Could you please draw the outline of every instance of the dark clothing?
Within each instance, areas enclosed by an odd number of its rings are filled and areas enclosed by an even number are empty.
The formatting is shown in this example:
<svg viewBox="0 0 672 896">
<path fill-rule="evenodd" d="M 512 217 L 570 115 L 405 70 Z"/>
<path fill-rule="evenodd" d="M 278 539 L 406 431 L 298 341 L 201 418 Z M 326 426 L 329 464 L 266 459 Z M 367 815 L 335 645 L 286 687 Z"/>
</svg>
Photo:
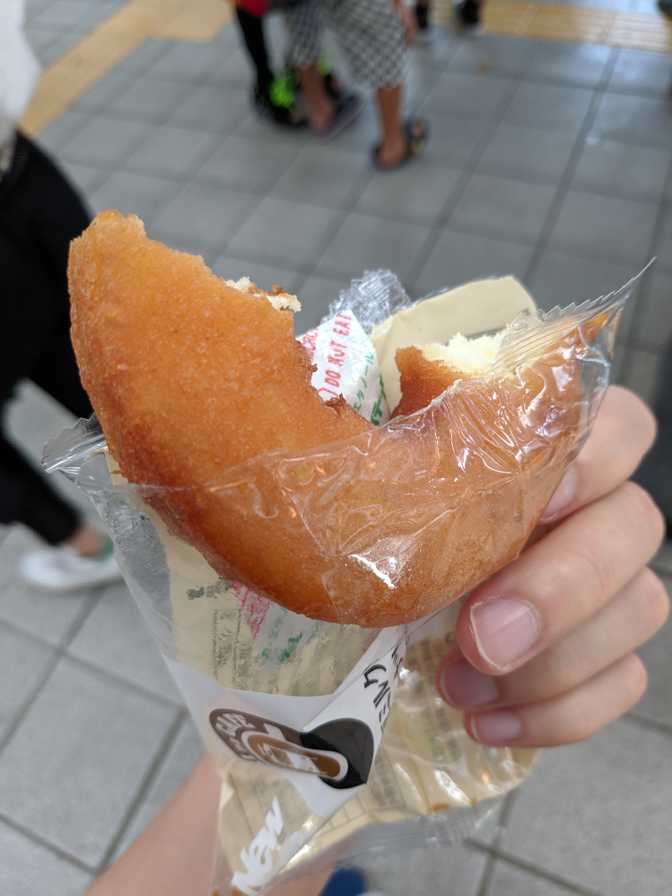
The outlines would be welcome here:
<svg viewBox="0 0 672 896">
<path fill-rule="evenodd" d="M 269 62 L 267 46 L 265 39 L 263 18 L 237 6 L 236 14 L 241 33 L 255 71 L 257 90 L 266 92 L 275 78 Z"/>
<path fill-rule="evenodd" d="M 80 382 L 69 333 L 69 305 L 67 285 L 67 260 L 70 241 L 88 225 L 90 216 L 79 196 L 48 156 L 26 137 L 19 134 L 11 168 L 0 182 L 0 416 L 4 414 L 15 387 L 21 379 L 30 379 L 76 416 L 89 417 L 92 407 Z M 53 545 L 68 540 L 80 523 L 78 512 L 67 504 L 0 430 L 0 523 L 22 522 Z"/>
</svg>

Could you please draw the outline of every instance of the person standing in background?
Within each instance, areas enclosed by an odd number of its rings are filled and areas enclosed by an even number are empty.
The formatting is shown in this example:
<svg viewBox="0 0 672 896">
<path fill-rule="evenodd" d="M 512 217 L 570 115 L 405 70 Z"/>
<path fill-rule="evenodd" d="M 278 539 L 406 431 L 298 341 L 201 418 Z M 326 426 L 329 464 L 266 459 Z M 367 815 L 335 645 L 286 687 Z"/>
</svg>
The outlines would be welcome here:
<svg viewBox="0 0 672 896">
<path fill-rule="evenodd" d="M 349 61 L 354 77 L 373 88 L 379 115 L 381 140 L 372 150 L 372 162 L 379 169 L 392 170 L 420 155 L 428 137 L 428 124 L 423 118 L 412 117 L 404 120 L 402 116 L 403 81 L 403 59 L 405 44 L 413 39 L 414 27 L 410 12 L 400 0 L 306 0 L 284 11 L 290 37 L 290 62 L 298 68 L 312 129 L 319 136 L 329 138 L 352 122 L 360 110 L 356 97 L 334 103 L 324 88 L 318 64 L 325 25 L 333 29 L 342 51 Z"/>
<path fill-rule="evenodd" d="M 466 34 L 479 32 L 482 26 L 482 10 L 483 4 L 482 0 L 462 0 L 453 7 L 454 22 L 458 30 Z M 421 36 L 428 34 L 431 26 L 431 12 L 432 0 L 417 0 L 414 7 L 414 13 L 418 32 Z"/>
<path fill-rule="evenodd" d="M 85 521 L 76 509 L 64 500 L 6 435 L 3 426 L 8 404 L 19 381 L 29 378 L 75 416 L 88 417 L 92 409 L 80 381 L 70 337 L 67 267 L 69 244 L 89 224 L 91 217 L 77 193 L 54 163 L 33 141 L 16 129 L 16 122 L 27 105 L 40 70 L 23 36 L 23 0 L 6 0 L 0 11 L 0 48 L 4 76 L 0 88 L 0 309 L 0 524 L 22 523 L 51 546 L 27 554 L 20 560 L 20 571 L 27 583 L 50 590 L 63 591 L 106 583 L 120 577 L 109 539 Z"/>
<path fill-rule="evenodd" d="M 301 128 L 309 125 L 307 116 L 300 106 L 297 96 L 298 78 L 293 70 L 286 70 L 277 76 L 273 70 L 265 33 L 264 19 L 269 12 L 301 2 L 301 0 L 235 0 L 236 21 L 246 50 L 254 71 L 253 104 L 258 112 L 280 126 L 291 128 Z M 320 67 L 326 93 L 335 101 L 339 99 L 341 91 L 337 80 L 323 60 Z"/>
</svg>

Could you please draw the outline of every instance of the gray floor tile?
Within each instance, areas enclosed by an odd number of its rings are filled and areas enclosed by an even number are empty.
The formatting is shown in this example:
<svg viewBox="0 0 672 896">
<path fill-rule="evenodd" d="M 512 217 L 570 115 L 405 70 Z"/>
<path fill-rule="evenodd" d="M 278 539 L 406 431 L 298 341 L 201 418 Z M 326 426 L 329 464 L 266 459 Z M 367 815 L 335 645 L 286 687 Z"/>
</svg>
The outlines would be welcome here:
<svg viewBox="0 0 672 896">
<path fill-rule="evenodd" d="M 226 188 L 198 182 L 194 182 L 188 185 L 169 202 L 165 206 L 156 218 L 154 225 L 162 234 L 168 234 L 178 238 L 185 236 L 220 252 L 224 246 L 241 227 L 258 201 L 255 196 L 227 190 Z"/>
<path fill-rule="evenodd" d="M 77 101 L 73 108 L 77 111 L 99 111 L 106 114 L 116 97 L 136 83 L 136 74 L 122 70 L 113 69 L 92 85 Z"/>
<path fill-rule="evenodd" d="M 461 118 L 484 118 L 491 120 L 497 117 L 511 89 L 512 82 L 510 78 L 500 76 L 454 72 L 450 71 L 441 75 L 427 98 L 422 110 L 430 119 L 451 115 L 457 115 Z"/>
<path fill-rule="evenodd" d="M 137 214 L 147 225 L 151 223 L 162 206 L 172 199 L 179 189 L 179 185 L 173 180 L 132 173 L 124 171 L 116 171 L 92 194 L 91 200 L 97 212 L 107 208 L 114 208 L 126 213 Z"/>
<path fill-rule="evenodd" d="M 660 94 L 668 93 L 672 84 L 672 69 L 668 54 L 623 48 L 619 50 L 615 65 L 609 83 L 609 89 L 621 92 L 636 92 Z"/>
<path fill-rule="evenodd" d="M 71 163 L 62 159 L 58 162 L 69 178 L 78 189 L 88 197 L 108 176 L 106 171 L 91 166 L 80 163 Z"/>
<path fill-rule="evenodd" d="M 605 93 L 600 100 L 596 114 L 591 135 L 604 139 L 612 139 L 624 142 L 656 146 L 667 149 L 672 145 L 672 117 L 669 113 L 669 101 L 664 97 L 632 96 L 614 93 Z"/>
<path fill-rule="evenodd" d="M 672 204 L 668 203 L 665 209 L 660 230 L 657 236 L 655 251 L 658 260 L 657 265 L 663 269 L 672 271 Z"/>
<path fill-rule="evenodd" d="M 0 789 L 3 794 L 3 810 L 7 816 L 92 866 L 100 860 L 175 717 L 176 711 L 81 670 L 63 659 L 5 750 L 0 768 Z"/>
<path fill-rule="evenodd" d="M 672 539 L 667 539 L 662 545 L 654 559 L 653 564 L 659 573 L 663 573 L 669 579 L 672 575 Z"/>
<path fill-rule="evenodd" d="M 167 123 L 179 127 L 222 134 L 231 133 L 239 124 L 241 120 L 248 112 L 249 100 L 247 92 L 233 87 L 223 90 L 222 86 L 214 84 L 193 85 L 185 97 L 176 106 Z"/>
<path fill-rule="evenodd" d="M 185 177 L 194 173 L 216 148 L 218 140 L 214 134 L 200 133 L 186 129 L 172 127 L 164 125 L 151 130 L 146 139 L 142 141 L 126 160 L 125 165 L 129 170 L 138 170 L 151 175 L 166 175 L 176 177 Z"/>
<path fill-rule="evenodd" d="M 27 41 L 37 57 L 41 62 L 43 53 L 61 32 L 52 28 L 29 25 L 24 30 Z"/>
<path fill-rule="evenodd" d="M 649 682 L 646 694 L 634 710 L 634 715 L 650 720 L 672 726 L 672 688 L 670 688 L 670 665 L 672 653 L 672 622 L 668 621 L 662 630 L 638 652 L 647 667 Z M 672 597 L 672 577 L 667 577 L 666 582 L 668 591 Z"/>
<path fill-rule="evenodd" d="M 636 392 L 647 404 L 651 405 L 655 397 L 657 384 L 662 372 L 662 361 L 659 354 L 640 349 L 630 349 L 621 379 L 621 383 Z"/>
<path fill-rule="evenodd" d="M 279 128 L 250 108 L 247 114 L 242 115 L 236 128 L 234 134 L 243 138 L 256 141 L 288 144 L 297 147 L 315 144 L 317 139 L 308 129 Z M 360 126 L 358 121 L 350 128 L 331 141 L 331 145 L 338 146 L 345 140 L 350 139 L 352 133 Z M 237 90 L 242 90 L 245 85 L 238 85 Z M 375 121 L 372 133 L 375 137 Z"/>
<path fill-rule="evenodd" d="M 450 61 L 449 69 L 477 72 L 489 71 L 494 73 L 511 74 L 520 74 L 525 71 L 529 64 L 536 42 L 518 38 L 488 34 L 486 33 L 476 41 L 465 39 L 460 40 L 459 45 Z"/>
<path fill-rule="evenodd" d="M 533 247 L 501 240 L 496 240 L 444 229 L 413 285 L 413 295 L 418 298 L 445 288 L 454 287 L 478 278 L 512 274 L 524 280 L 534 252 Z"/>
<path fill-rule="evenodd" d="M 286 199 L 308 202 L 325 207 L 336 209 L 350 207 L 370 176 L 371 167 L 367 159 L 358 153 L 318 146 L 307 146 L 299 151 L 297 156 L 281 175 L 272 190 L 272 194 Z"/>
<path fill-rule="evenodd" d="M 182 702 L 156 644 L 125 585 L 120 584 L 107 587 L 67 650 L 76 658 L 84 660 L 103 670 L 127 680 L 153 693 L 179 704 Z"/>
<path fill-rule="evenodd" d="M 630 722 L 620 721 L 584 744 L 548 752 L 534 775 L 522 788 L 509 819 L 502 849 L 561 877 L 611 896 L 630 896 L 634 893 L 662 894 L 672 875 L 672 859 L 668 850 L 669 808 L 672 797 L 672 778 L 669 774 L 669 758 L 672 742 L 667 735 L 640 729 Z"/>
<path fill-rule="evenodd" d="M 484 896 L 568 896 L 576 891 L 552 882 L 545 878 L 537 876 L 506 863 L 504 860 L 498 860 L 495 865 L 494 872 Z"/>
<path fill-rule="evenodd" d="M 176 42 L 165 50 L 160 56 L 146 71 L 147 77 L 171 78 L 188 81 L 201 81 L 213 72 L 217 72 L 227 58 L 227 54 L 218 46 L 205 43 L 186 41 L 188 42 Z"/>
<path fill-rule="evenodd" d="M 117 70 L 128 72 L 142 73 L 146 72 L 149 67 L 157 61 L 159 57 L 173 45 L 172 42 L 161 39 L 153 38 L 147 38 L 143 43 L 120 62 L 117 67 Z"/>
<path fill-rule="evenodd" d="M 564 251 L 551 248 L 546 248 L 530 280 L 530 287 L 538 304 L 545 309 L 558 305 L 563 306 L 575 301 L 583 301 L 601 296 L 621 287 L 637 272 L 635 266 L 614 261 L 577 255 Z M 641 315 L 641 303 L 637 299 L 638 311 Z"/>
<path fill-rule="evenodd" d="M 171 115 L 189 92 L 191 87 L 189 82 L 166 80 L 155 78 L 147 79 L 143 76 L 129 85 L 109 104 L 109 111 L 122 117 L 137 118 L 147 122 L 161 123 Z"/>
<path fill-rule="evenodd" d="M 91 116 L 88 122 L 63 144 L 62 150 L 67 159 L 103 166 L 116 164 L 127 157 L 148 133 L 149 127 L 145 122 L 128 121 L 113 117 L 98 115 Z M 151 135 L 148 139 L 153 140 L 155 135 Z"/>
<path fill-rule="evenodd" d="M 652 275 L 646 289 L 634 330 L 633 335 L 636 341 L 653 349 L 664 350 L 672 341 L 672 274 L 661 271 L 656 271 Z"/>
<path fill-rule="evenodd" d="M 583 254 L 612 256 L 622 261 L 632 262 L 635 266 L 646 262 L 657 216 L 657 204 L 598 195 L 571 189 L 563 199 L 549 240 L 553 246 L 578 249 Z"/>
<path fill-rule="evenodd" d="M 41 131 L 37 139 L 38 143 L 53 153 L 58 153 L 63 146 L 67 142 L 86 125 L 89 119 L 87 115 L 83 113 L 69 110 L 49 124 L 45 129 Z"/>
<path fill-rule="evenodd" d="M 630 144 L 609 140 L 602 140 L 591 137 L 585 143 L 575 171 L 572 186 L 581 189 L 585 189 L 628 198 L 658 200 L 663 189 L 670 162 L 670 154 L 658 148 Z"/>
<path fill-rule="evenodd" d="M 403 97 L 405 106 L 409 110 L 418 110 L 424 103 L 427 97 L 434 88 L 441 76 L 442 69 L 438 63 L 433 66 L 428 64 L 426 60 L 415 53 L 406 57 L 404 69 L 404 90 Z"/>
<path fill-rule="evenodd" d="M 239 48 L 226 51 L 217 56 L 217 48 L 213 46 L 212 50 L 214 58 L 204 73 L 204 80 L 225 85 L 234 85 L 241 88 L 251 89 L 253 81 L 252 71 L 245 53 Z"/>
<path fill-rule="evenodd" d="M 203 744 L 190 717 L 184 720 L 176 739 L 169 750 L 156 777 L 139 809 L 120 842 L 117 854 L 123 852 L 147 826 L 183 783 L 196 765 L 204 752 Z"/>
<path fill-rule="evenodd" d="M 40 61 L 45 68 L 56 62 L 72 49 L 86 36 L 86 32 L 82 31 L 66 29 L 62 31 L 49 46 L 42 51 L 41 57 Z"/>
<path fill-rule="evenodd" d="M 539 237 L 555 194 L 555 186 L 526 183 L 511 179 L 482 174 L 476 174 L 471 177 L 450 218 L 450 226 L 460 230 L 465 230 L 483 234 L 522 239 L 535 244 Z"/>
<path fill-rule="evenodd" d="M 413 165 L 407 166 L 391 175 L 389 172 L 375 172 L 359 197 L 355 208 L 359 211 L 415 221 L 421 223 L 433 224 L 446 208 L 455 192 L 462 178 L 462 171 L 452 170 L 442 164 L 426 159 L 419 159 Z"/>
<path fill-rule="evenodd" d="M 270 190 L 285 171 L 290 167 L 298 152 L 297 148 L 281 143 L 262 142 L 234 136 L 230 136 L 221 141 L 217 149 L 207 160 L 197 173 L 197 178 L 252 191 L 262 193 Z"/>
<path fill-rule="evenodd" d="M 225 279 L 236 280 L 247 276 L 263 289 L 270 291 L 275 284 L 279 285 L 287 292 L 297 294 L 297 290 L 304 278 L 302 273 L 277 265 L 272 265 L 250 259 L 242 259 L 232 256 L 226 251 L 213 263 L 213 270 Z"/>
<path fill-rule="evenodd" d="M 63 29 L 67 30 L 73 27 L 80 29 L 93 30 L 101 21 L 107 17 L 108 13 L 104 5 L 93 4 L 82 0 L 53 0 L 33 19 L 36 25 Z"/>
<path fill-rule="evenodd" d="M 14 567 L 12 580 L 2 585 L 0 592 L 0 618 L 51 644 L 57 645 L 61 642 L 85 606 L 93 601 L 90 592 L 84 591 L 55 595 L 31 589 L 20 580 L 18 572 Z M 33 550 L 40 547 L 36 541 L 26 547 Z"/>
<path fill-rule="evenodd" d="M 289 265 L 295 269 L 313 264 L 331 232 L 342 216 L 339 212 L 271 197 L 264 199 L 238 231 L 227 249 L 233 254 L 241 253 L 246 257 L 257 257 L 261 260 Z"/>
<path fill-rule="evenodd" d="M 316 275 L 311 275 L 303 282 L 297 293 L 301 301 L 302 309 L 296 316 L 295 323 L 295 333 L 301 334 L 318 325 L 327 312 L 329 305 L 338 298 L 339 293 L 349 285 L 349 278 L 332 278 Z"/>
<path fill-rule="evenodd" d="M 367 270 L 386 268 L 392 270 L 403 281 L 409 277 L 416 263 L 419 254 L 431 232 L 429 227 L 414 223 L 383 219 L 358 213 L 349 213 L 319 261 L 316 272 L 329 275 L 342 274 L 346 277 L 355 277 Z"/>
<path fill-rule="evenodd" d="M 518 87 L 510 104 L 504 115 L 504 119 L 510 123 L 562 131 L 567 135 L 576 135 L 586 118 L 593 95 L 592 91 L 586 88 L 522 82 Z"/>
<path fill-rule="evenodd" d="M 478 156 L 483 145 L 492 128 L 492 123 L 484 119 L 467 119 L 451 114 L 446 114 L 438 116 L 429 116 L 431 132 L 426 150 L 426 156 L 428 160 L 441 162 L 454 166 L 464 166 L 472 163 Z"/>
<path fill-rule="evenodd" d="M 53 656 L 53 650 L 45 645 L 40 644 L 20 634 L 0 623 L 0 655 L 2 659 L 3 672 L 0 681 L 0 740 L 6 734 L 24 702 L 39 682 Z M 2 601 L 2 589 L 0 589 L 0 601 Z"/>
<path fill-rule="evenodd" d="M 90 875 L 63 859 L 0 822 L 0 854 L 4 858 L 0 864 L 0 891 L 8 896 L 31 896 L 44 890 L 46 881 L 51 892 L 60 896 L 80 896 L 91 879 Z"/>
<path fill-rule="evenodd" d="M 460 845 L 433 844 L 420 849 L 391 851 L 363 858 L 361 866 L 366 873 L 368 886 L 384 893 L 430 894 L 435 895 L 453 893 L 460 896 L 477 896 L 487 860 L 485 855 Z"/>
<path fill-rule="evenodd" d="M 544 79 L 565 84 L 594 87 L 601 83 L 613 52 L 609 46 L 589 44 L 577 44 L 560 41 L 539 41 L 534 47 L 526 74 L 527 79 Z"/>
<path fill-rule="evenodd" d="M 213 246 L 208 240 L 207 244 L 190 233 L 177 235 L 172 233 L 164 232 L 152 225 L 149 231 L 150 238 L 159 241 L 176 250 L 184 252 L 201 257 L 207 265 L 211 267 L 214 261 L 221 252 L 222 245 L 217 246 Z"/>
<path fill-rule="evenodd" d="M 576 141 L 574 135 L 566 135 L 558 132 L 526 127 L 503 122 L 499 125 L 489 142 L 476 169 L 478 173 L 487 173 L 521 177 L 525 179 L 559 180 L 565 172 Z"/>
</svg>

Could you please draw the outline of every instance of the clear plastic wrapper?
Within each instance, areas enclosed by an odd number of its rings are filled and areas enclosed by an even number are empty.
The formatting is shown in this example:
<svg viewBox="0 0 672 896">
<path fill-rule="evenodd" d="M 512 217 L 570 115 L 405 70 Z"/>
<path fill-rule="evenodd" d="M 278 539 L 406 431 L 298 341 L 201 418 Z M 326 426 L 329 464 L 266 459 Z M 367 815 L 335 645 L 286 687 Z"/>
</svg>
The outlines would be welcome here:
<svg viewBox="0 0 672 896">
<path fill-rule="evenodd" d="M 538 315 L 530 298 L 513 278 L 480 282 L 413 305 L 390 272 L 373 272 L 342 293 L 324 324 L 300 338 L 316 364 L 313 383 L 326 400 L 340 394 L 379 428 L 347 443 L 330 445 L 301 458 L 267 453 L 193 490 L 220 504 L 228 520 L 255 520 L 273 551 L 295 551 L 298 580 L 317 555 L 337 622 L 315 620 L 286 610 L 253 589 L 248 576 L 222 578 L 199 551 L 166 525 L 175 490 L 124 481 L 95 420 L 80 423 L 47 446 L 45 466 L 62 471 L 89 495 L 113 537 L 122 571 L 220 771 L 222 783 L 213 893 L 269 894 L 278 880 L 342 860 L 361 850 L 413 845 L 407 821 L 421 842 L 453 839 L 483 818 L 493 800 L 520 783 L 534 762 L 533 750 L 484 748 L 468 739 L 458 714 L 440 699 L 434 686 L 437 665 L 451 646 L 458 597 L 519 553 L 563 472 L 587 436 L 607 385 L 618 316 L 632 285 L 604 299 Z M 484 393 L 482 380 L 459 381 L 422 413 L 387 423 L 400 391 L 393 353 L 405 345 L 447 341 L 457 330 L 469 336 L 501 328 L 512 319 L 494 364 L 506 386 L 493 380 Z M 351 624 L 351 608 L 370 591 L 383 620 L 401 582 L 417 578 L 415 622 L 379 628 Z M 509 390 L 530 358 L 542 359 L 532 400 L 524 409 L 511 402 Z M 290 507 L 292 524 L 274 525 Z M 516 459 L 513 468 L 502 461 L 503 453 Z M 435 612 L 442 586 L 444 609 Z M 301 539 L 309 545 L 306 557 L 301 556 Z"/>
</svg>

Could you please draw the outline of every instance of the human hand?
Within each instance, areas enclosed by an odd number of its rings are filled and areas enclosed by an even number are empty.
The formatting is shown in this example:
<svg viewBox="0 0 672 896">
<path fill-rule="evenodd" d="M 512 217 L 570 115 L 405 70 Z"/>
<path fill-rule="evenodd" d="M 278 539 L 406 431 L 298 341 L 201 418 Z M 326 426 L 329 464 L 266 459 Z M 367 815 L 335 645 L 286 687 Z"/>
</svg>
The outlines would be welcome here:
<svg viewBox="0 0 672 896">
<path fill-rule="evenodd" d="M 646 670 L 634 651 L 654 635 L 666 620 L 670 604 L 664 584 L 646 566 L 661 544 L 665 521 L 647 493 L 628 480 L 655 439 L 655 420 L 646 406 L 632 393 L 620 387 L 609 388 L 588 441 L 558 487 L 544 514 L 545 532 L 519 558 L 475 590 L 461 607 L 456 631 L 457 649 L 445 658 L 438 671 L 437 686 L 445 701 L 465 711 L 465 728 L 473 739 L 489 745 L 549 746 L 584 740 L 630 709 L 642 696 L 646 687 Z"/>
</svg>

